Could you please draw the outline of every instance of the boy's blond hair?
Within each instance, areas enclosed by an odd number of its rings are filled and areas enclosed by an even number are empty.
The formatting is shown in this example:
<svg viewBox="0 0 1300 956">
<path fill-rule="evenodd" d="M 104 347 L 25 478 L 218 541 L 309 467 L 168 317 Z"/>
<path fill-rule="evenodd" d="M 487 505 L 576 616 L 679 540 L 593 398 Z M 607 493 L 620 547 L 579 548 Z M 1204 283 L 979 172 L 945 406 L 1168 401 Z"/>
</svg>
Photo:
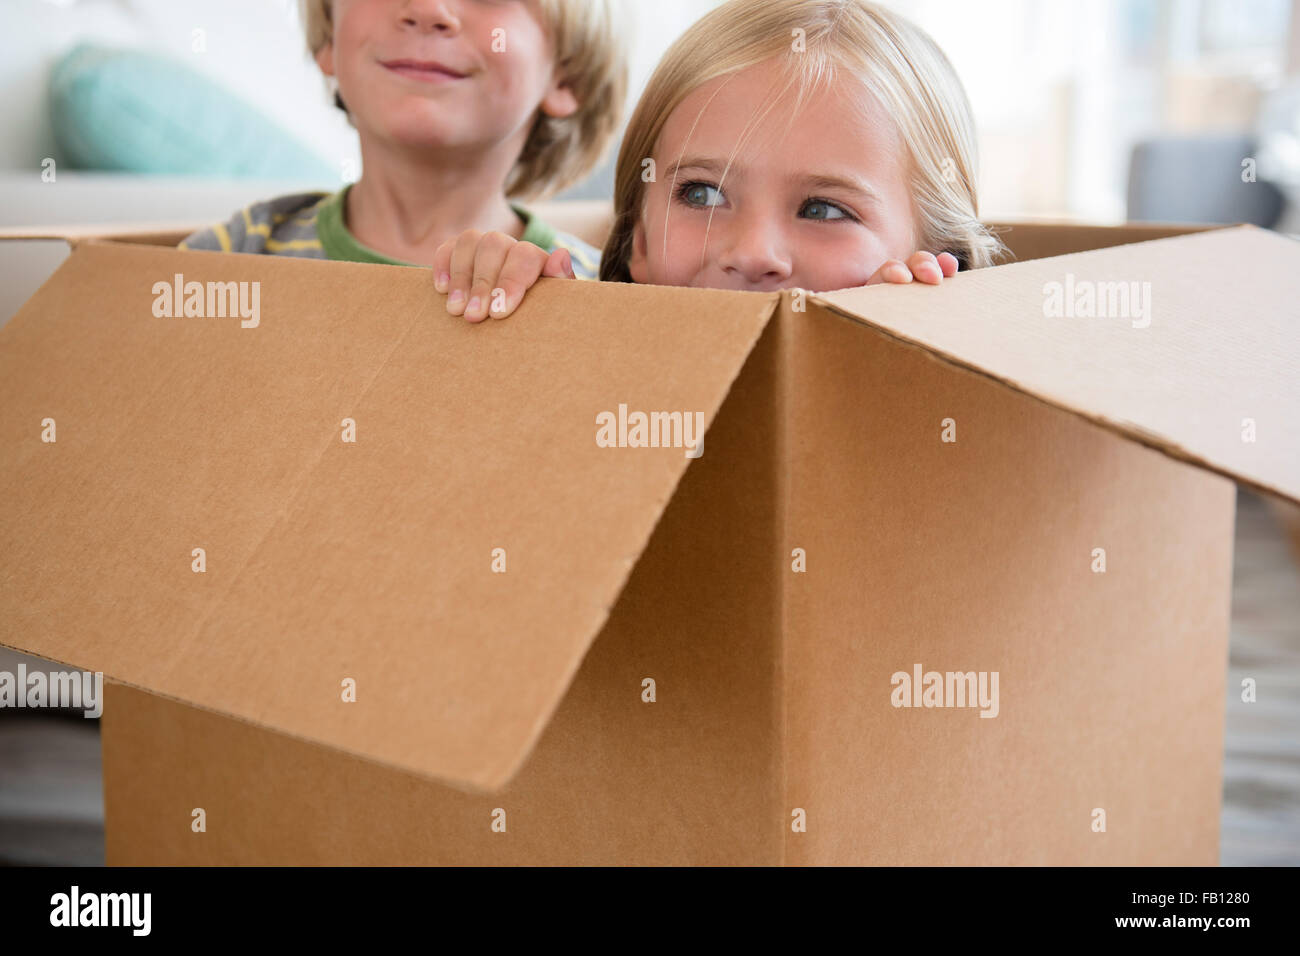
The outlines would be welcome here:
<svg viewBox="0 0 1300 956">
<path fill-rule="evenodd" d="M 504 186 L 507 196 L 541 199 L 579 181 L 599 163 L 621 119 L 627 87 L 627 70 L 624 43 L 616 21 L 616 0 L 540 0 L 545 26 L 554 47 L 555 61 L 580 105 L 573 115 L 562 118 L 547 117 L 539 110 L 527 140 Z M 333 39 L 332 0 L 300 0 L 308 48 L 313 56 Z M 336 104 L 347 110 L 341 99 L 336 96 Z"/>
<path fill-rule="evenodd" d="M 1001 242 L 979 221 L 977 195 L 977 146 L 972 113 L 962 85 L 946 56 L 926 33 L 903 18 L 865 0 L 730 0 L 701 18 L 669 48 L 653 74 L 629 122 L 618 157 L 615 174 L 614 223 L 603 252 L 600 279 L 608 281 L 632 281 L 628 269 L 635 225 L 644 199 L 643 160 L 651 156 L 668 116 L 685 97 L 708 81 L 781 56 L 789 68 L 788 90 L 797 90 L 796 105 L 829 83 L 840 89 L 854 82 L 876 98 L 897 126 L 907 156 L 919 250 L 954 253 L 965 268 L 987 267 L 1002 250 Z"/>
</svg>

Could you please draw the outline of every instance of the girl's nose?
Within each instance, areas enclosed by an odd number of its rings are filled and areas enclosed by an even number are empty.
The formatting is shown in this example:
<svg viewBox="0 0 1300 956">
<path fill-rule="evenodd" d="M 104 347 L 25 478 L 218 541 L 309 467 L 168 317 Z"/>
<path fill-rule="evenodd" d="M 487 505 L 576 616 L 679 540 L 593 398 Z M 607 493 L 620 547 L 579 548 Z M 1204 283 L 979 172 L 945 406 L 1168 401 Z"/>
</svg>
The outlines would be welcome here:
<svg viewBox="0 0 1300 956">
<path fill-rule="evenodd" d="M 782 241 L 780 230 L 769 224 L 743 220 L 739 220 L 729 224 L 727 234 L 719 237 L 718 266 L 731 278 L 741 280 L 744 284 L 764 288 L 773 288 L 788 280 L 792 273 L 792 263 L 787 251 L 788 245 Z"/>
</svg>

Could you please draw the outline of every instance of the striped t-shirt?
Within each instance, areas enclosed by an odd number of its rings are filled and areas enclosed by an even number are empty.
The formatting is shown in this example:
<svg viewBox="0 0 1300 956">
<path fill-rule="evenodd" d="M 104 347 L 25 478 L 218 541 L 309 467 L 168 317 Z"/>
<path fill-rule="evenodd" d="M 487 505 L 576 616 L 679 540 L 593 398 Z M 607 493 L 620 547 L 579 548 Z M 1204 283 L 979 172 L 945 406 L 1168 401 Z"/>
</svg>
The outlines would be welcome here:
<svg viewBox="0 0 1300 956">
<path fill-rule="evenodd" d="M 336 193 L 307 193 L 284 196 L 254 204 L 242 210 L 226 223 L 201 230 L 181 241 L 180 249 L 267 254 L 393 265 L 416 265 L 387 256 L 360 243 L 347 228 L 343 214 L 348 186 Z M 521 240 L 531 242 L 549 252 L 561 247 L 569 251 L 575 275 L 579 278 L 596 279 L 599 273 L 600 252 L 575 236 L 556 230 L 522 207 L 511 206 L 526 224 Z"/>
</svg>

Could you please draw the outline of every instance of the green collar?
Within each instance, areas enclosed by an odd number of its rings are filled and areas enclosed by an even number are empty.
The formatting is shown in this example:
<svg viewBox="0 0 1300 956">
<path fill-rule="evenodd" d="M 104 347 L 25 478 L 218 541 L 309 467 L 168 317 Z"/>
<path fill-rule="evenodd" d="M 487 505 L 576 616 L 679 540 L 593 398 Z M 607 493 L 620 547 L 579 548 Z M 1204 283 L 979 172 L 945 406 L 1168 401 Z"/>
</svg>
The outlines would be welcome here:
<svg viewBox="0 0 1300 956">
<path fill-rule="evenodd" d="M 326 257 L 332 260 L 407 266 L 419 265 L 390 257 L 360 243 L 348 229 L 345 220 L 345 204 L 350 184 L 338 192 L 327 196 L 317 211 L 317 233 Z M 511 204 L 512 208 L 525 224 L 522 240 L 531 242 L 548 252 L 553 249 L 556 238 L 554 229 L 522 207 Z"/>
</svg>

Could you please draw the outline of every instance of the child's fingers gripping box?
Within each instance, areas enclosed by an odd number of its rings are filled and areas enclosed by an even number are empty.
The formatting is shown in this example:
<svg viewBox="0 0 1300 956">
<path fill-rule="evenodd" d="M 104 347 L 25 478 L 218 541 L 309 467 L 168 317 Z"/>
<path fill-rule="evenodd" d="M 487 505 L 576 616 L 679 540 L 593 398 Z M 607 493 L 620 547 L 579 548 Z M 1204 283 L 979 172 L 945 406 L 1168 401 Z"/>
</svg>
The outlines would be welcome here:
<svg viewBox="0 0 1300 956">
<path fill-rule="evenodd" d="M 3 643 L 109 677 L 102 727 L 109 863 L 981 863 L 1212 864 L 1217 862 L 1234 478 L 1293 501 L 1300 497 L 1300 410 L 1293 304 L 1300 299 L 1300 245 L 1249 227 L 1200 232 L 1024 226 L 1003 235 L 1025 261 L 961 274 L 939 286 L 764 294 L 542 281 L 514 319 L 474 327 L 445 314 L 426 270 L 179 251 L 141 242 L 78 241 L 69 259 L 0 333 Z"/>
</svg>

